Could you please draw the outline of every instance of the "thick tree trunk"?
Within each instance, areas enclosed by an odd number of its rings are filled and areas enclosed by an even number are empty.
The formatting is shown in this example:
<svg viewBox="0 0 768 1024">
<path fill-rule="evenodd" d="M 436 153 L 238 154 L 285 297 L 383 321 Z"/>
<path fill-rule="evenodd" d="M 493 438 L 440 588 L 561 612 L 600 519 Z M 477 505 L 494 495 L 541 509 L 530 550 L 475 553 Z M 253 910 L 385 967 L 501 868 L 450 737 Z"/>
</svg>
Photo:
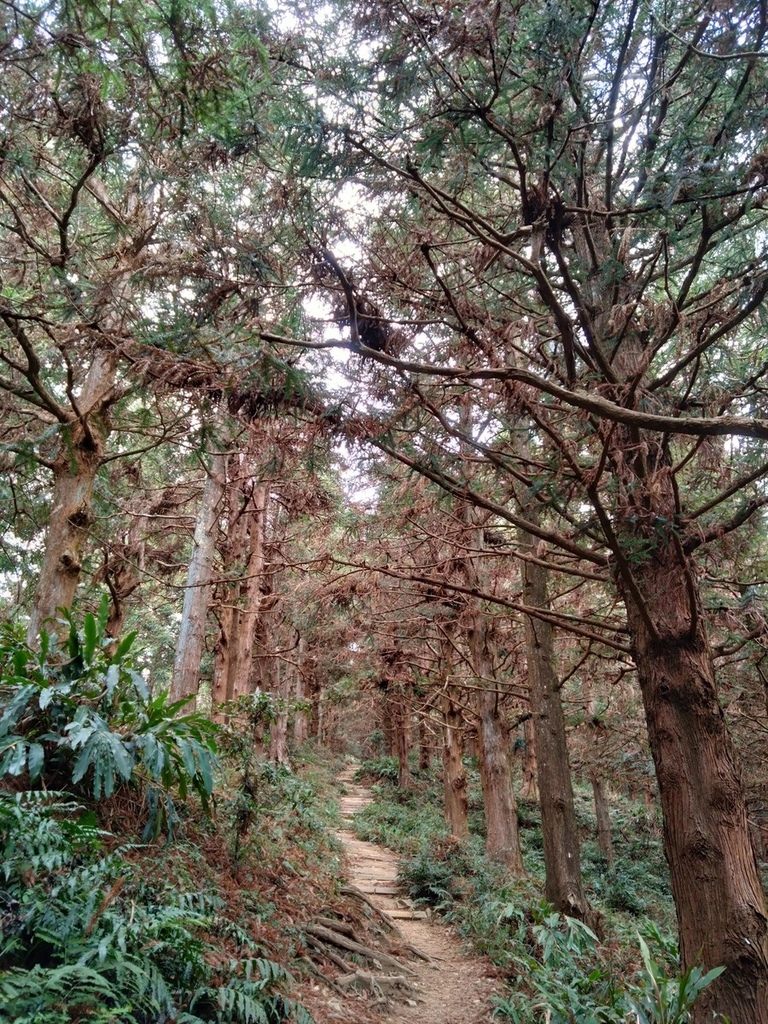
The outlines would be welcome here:
<svg viewBox="0 0 768 1024">
<path fill-rule="evenodd" d="M 224 548 L 224 572 L 231 572 L 240 565 L 243 576 L 242 580 L 222 586 L 219 596 L 219 620 L 220 632 L 216 650 L 213 695 L 214 704 L 222 704 L 253 692 L 256 682 L 253 664 L 258 632 L 264 632 L 261 586 L 265 564 L 265 537 L 268 488 L 265 483 L 255 483 L 249 472 L 246 456 L 240 456 L 236 463 L 230 458 L 228 472 L 231 478 L 228 489 L 228 536 Z"/>
<path fill-rule="evenodd" d="M 463 716 L 461 710 L 448 692 L 443 695 L 443 719 L 444 739 L 442 753 L 445 816 L 452 834 L 458 838 L 465 838 L 469 835 L 468 818 L 467 777 L 462 758 L 463 742 Z"/>
<path fill-rule="evenodd" d="M 528 615 L 525 625 L 529 696 L 532 713 L 537 758 L 545 869 L 545 897 L 560 912 L 582 920 L 588 920 L 589 908 L 582 886 L 579 842 L 575 813 L 565 725 L 559 686 L 554 666 L 554 639 L 551 623 Z M 531 608 L 545 609 L 549 607 L 545 568 L 532 562 L 521 562 L 524 602 Z M 529 535 L 521 535 L 521 548 L 531 551 L 533 546 Z"/>
<path fill-rule="evenodd" d="M 116 366 L 116 353 L 110 348 L 95 353 L 77 404 L 81 415 L 62 428 L 62 449 L 54 464 L 52 504 L 46 531 L 43 560 L 27 631 L 27 640 L 34 644 L 47 620 L 55 619 L 59 608 L 71 609 L 82 570 L 82 561 L 93 517 L 92 500 L 95 477 L 101 465 L 109 432 L 107 413 L 113 401 Z"/>
<path fill-rule="evenodd" d="M 712 1013 L 727 1015 L 732 1024 L 768 1024 L 768 918 L 755 854 L 751 843 L 740 773 L 716 689 L 712 658 L 696 584 L 694 567 L 672 543 L 658 546 L 652 557 L 633 567 L 636 587 L 643 596 L 643 609 L 625 587 L 625 601 L 663 809 L 665 847 L 677 912 L 683 967 L 702 962 L 706 970 L 722 964 L 728 968 L 704 995 L 693 1016 L 696 1024 L 712 1021 Z"/>
<path fill-rule="evenodd" d="M 223 495 L 226 469 L 226 455 L 214 452 L 204 487 L 194 533 L 192 554 L 189 565 L 180 628 L 175 657 L 170 695 L 172 701 L 196 696 L 199 685 L 200 664 L 205 646 L 206 622 L 209 608 L 210 586 L 218 537 L 218 522 Z"/>
</svg>

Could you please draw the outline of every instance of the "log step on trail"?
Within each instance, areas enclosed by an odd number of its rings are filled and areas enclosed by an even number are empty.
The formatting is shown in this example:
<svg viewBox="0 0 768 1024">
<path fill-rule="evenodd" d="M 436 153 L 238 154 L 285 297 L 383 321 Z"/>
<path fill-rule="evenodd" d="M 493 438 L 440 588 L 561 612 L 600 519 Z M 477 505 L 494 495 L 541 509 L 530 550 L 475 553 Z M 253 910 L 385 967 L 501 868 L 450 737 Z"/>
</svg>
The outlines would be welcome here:
<svg viewBox="0 0 768 1024">
<path fill-rule="evenodd" d="M 493 968 L 487 960 L 465 953 L 456 934 L 425 911 L 412 907 L 396 886 L 399 863 L 397 855 L 383 847 L 360 840 L 348 829 L 335 833 L 345 850 L 349 883 L 341 892 L 359 901 L 370 918 L 379 927 L 388 952 L 362 942 L 347 925 L 323 917 L 305 929 L 308 946 L 345 972 L 334 979 L 334 990 L 340 994 L 353 990 L 366 993 L 368 1009 L 375 1011 L 365 1019 L 402 1024 L 492 1024 L 491 996 L 496 988 Z M 372 799 L 370 791 L 354 782 L 354 767 L 348 767 L 339 778 L 344 790 L 341 799 L 341 816 L 347 822 Z M 344 1020 L 359 1024 L 361 1004 L 345 1006 L 342 999 L 330 999 L 328 1017 L 323 1020 L 313 1008 L 317 1024 L 336 1024 Z"/>
</svg>

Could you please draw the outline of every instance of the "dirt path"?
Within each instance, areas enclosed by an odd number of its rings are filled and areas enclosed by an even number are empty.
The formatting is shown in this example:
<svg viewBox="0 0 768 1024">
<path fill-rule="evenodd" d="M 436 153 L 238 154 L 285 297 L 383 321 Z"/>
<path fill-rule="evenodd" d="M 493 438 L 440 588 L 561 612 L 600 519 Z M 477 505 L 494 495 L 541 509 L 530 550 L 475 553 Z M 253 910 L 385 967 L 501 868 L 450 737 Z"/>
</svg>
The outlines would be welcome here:
<svg viewBox="0 0 768 1024">
<path fill-rule="evenodd" d="M 392 921 L 402 934 L 404 948 L 410 945 L 428 955 L 430 962 L 419 959 L 408 961 L 415 973 L 410 979 L 413 989 L 404 999 L 384 1012 L 380 1018 L 390 1024 L 488 1024 L 491 1019 L 490 997 L 498 986 L 493 976 L 494 969 L 488 961 L 463 953 L 460 941 L 450 928 L 428 917 L 424 911 L 415 911 L 397 893 L 398 856 L 383 847 L 357 839 L 351 831 L 345 829 L 337 833 L 347 853 L 349 881 Z M 354 769 L 347 769 L 340 778 L 346 790 L 341 799 L 341 815 L 348 821 L 372 799 L 370 791 L 353 781 Z"/>
</svg>

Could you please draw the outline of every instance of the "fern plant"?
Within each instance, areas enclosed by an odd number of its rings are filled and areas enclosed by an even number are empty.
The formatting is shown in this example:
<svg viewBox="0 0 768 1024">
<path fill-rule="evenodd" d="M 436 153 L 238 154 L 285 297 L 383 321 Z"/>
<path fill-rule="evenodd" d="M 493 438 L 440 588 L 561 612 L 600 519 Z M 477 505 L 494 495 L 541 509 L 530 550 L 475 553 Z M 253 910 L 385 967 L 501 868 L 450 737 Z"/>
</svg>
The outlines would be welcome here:
<svg viewBox="0 0 768 1024">
<path fill-rule="evenodd" d="M 164 1020 L 201 1024 L 275 1024 L 288 1020 L 312 1024 L 308 1014 L 283 994 L 292 979 L 284 968 L 263 957 L 248 933 L 224 916 L 222 900 L 206 894 L 180 892 L 174 885 L 150 884 L 141 878 L 141 868 L 127 859 L 128 849 L 105 851 L 105 834 L 96 827 L 93 814 L 60 794 L 0 794 L 0 849 L 4 853 L 0 879 L 0 1020 L 22 1024 L 66 1024 L 76 1021 L 148 1024 Z M 238 948 L 243 954 L 218 967 L 211 966 L 222 958 L 212 945 L 217 936 L 226 936 L 229 948 Z"/>
<path fill-rule="evenodd" d="M 172 794 L 175 790 L 183 800 L 191 790 L 197 794 L 207 811 L 213 787 L 216 726 L 200 713 L 182 714 L 185 701 L 170 702 L 166 693 L 150 695 L 143 675 L 135 668 L 130 654 L 137 635 L 133 632 L 118 642 L 106 634 L 108 600 L 105 596 L 96 615 L 86 613 L 80 630 L 67 612 L 62 611 L 62 623 L 68 632 L 63 646 L 55 634 L 42 633 L 40 649 L 35 651 L 26 644 L 17 627 L 8 624 L 0 629 L 0 776 L 27 776 L 31 783 L 44 779 L 47 785 L 95 798 L 111 797 L 119 787 L 130 783 L 145 785 L 149 812 L 145 839 L 164 829 L 172 830 L 176 816 Z"/>
</svg>

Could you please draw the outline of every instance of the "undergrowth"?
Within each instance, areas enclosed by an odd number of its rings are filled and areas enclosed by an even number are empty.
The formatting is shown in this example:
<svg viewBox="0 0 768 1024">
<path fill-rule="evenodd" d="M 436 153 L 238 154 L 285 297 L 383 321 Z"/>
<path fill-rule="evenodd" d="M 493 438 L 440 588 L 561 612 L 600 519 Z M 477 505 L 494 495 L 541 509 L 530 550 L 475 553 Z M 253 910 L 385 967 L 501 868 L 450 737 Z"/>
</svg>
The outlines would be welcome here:
<svg viewBox="0 0 768 1024">
<path fill-rule="evenodd" d="M 294 922 L 323 903 L 334 886 L 339 861 L 326 827 L 335 819 L 314 790 L 323 786 L 323 766 L 306 765 L 311 784 L 289 767 L 242 760 L 247 744 L 232 728 L 226 737 L 203 716 L 169 703 L 165 694 L 151 694 L 131 661 L 132 635 L 118 643 L 106 636 L 104 604 L 97 615 L 86 616 L 81 628 L 66 617 L 62 622 L 64 643 L 45 635 L 39 649 L 31 649 L 14 626 L 3 627 L 0 653 L 0 1020 L 22 1024 L 162 1024 L 282 1024 L 311 1024 L 310 1014 L 290 996 L 294 981 L 286 966 L 301 952 Z"/>
<path fill-rule="evenodd" d="M 586 925 L 555 912 L 543 899 L 543 847 L 539 809 L 526 804 L 520 808 L 520 832 L 527 877 L 519 880 L 485 857 L 477 766 L 467 761 L 470 805 L 470 837 L 462 842 L 449 835 L 442 813 L 442 781 L 439 771 L 414 769 L 415 788 L 404 792 L 397 789 L 396 761 L 390 757 L 364 763 L 357 774 L 372 787 L 375 800 L 355 816 L 355 829 L 359 837 L 389 846 L 401 854 L 400 885 L 414 902 L 439 911 L 475 949 L 489 956 L 507 975 L 510 993 L 496 1002 L 495 1018 L 521 1024 L 614 1024 L 684 1024 L 699 993 L 720 973 L 719 968 L 705 975 L 698 967 L 681 974 L 675 939 L 671 935 L 674 913 L 662 850 L 659 824 L 654 815 L 626 800 L 618 803 L 612 822 L 616 859 L 610 870 L 595 844 L 596 824 L 584 795 L 577 795 L 577 814 L 582 834 L 584 880 L 590 902 L 599 915 L 605 934 L 601 939 Z"/>
</svg>

